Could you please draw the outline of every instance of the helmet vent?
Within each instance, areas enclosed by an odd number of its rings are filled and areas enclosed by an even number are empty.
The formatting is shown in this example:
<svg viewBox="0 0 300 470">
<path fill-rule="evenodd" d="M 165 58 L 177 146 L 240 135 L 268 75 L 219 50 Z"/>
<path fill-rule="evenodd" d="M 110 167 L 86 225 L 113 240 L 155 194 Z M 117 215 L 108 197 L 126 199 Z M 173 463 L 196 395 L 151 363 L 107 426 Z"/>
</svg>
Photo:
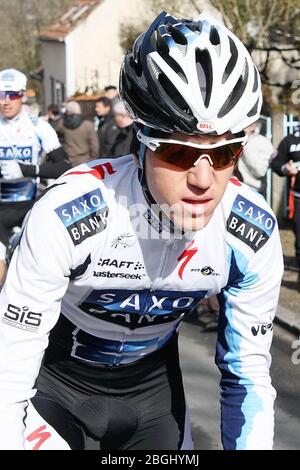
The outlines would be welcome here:
<svg viewBox="0 0 300 470">
<path fill-rule="evenodd" d="M 168 78 L 165 74 L 161 73 L 159 76 L 158 80 L 162 88 L 165 95 L 164 100 L 170 101 L 174 103 L 176 107 L 178 107 L 180 111 L 192 116 L 193 116 L 193 113 L 189 106 L 186 102 L 182 97 L 176 88 L 173 84 Z"/>
<path fill-rule="evenodd" d="M 249 68 L 245 67 L 244 76 L 241 75 L 238 80 L 235 86 L 217 115 L 218 119 L 223 117 L 231 111 L 238 102 L 242 96 L 247 85 L 248 73 L 248 69 Z"/>
<path fill-rule="evenodd" d="M 188 83 L 187 77 L 182 69 L 174 59 L 165 51 L 164 53 L 160 52 L 160 55 L 171 69 L 186 83 Z M 153 59 L 149 56 L 148 58 L 149 64 L 155 74 L 156 79 L 160 73 L 162 72 L 158 66 L 154 63 Z"/>
<path fill-rule="evenodd" d="M 254 116 L 257 112 L 259 102 L 259 98 L 253 107 L 247 114 L 248 117 Z"/>
<path fill-rule="evenodd" d="M 220 44 L 220 38 L 217 29 L 214 27 L 212 27 L 210 31 L 210 35 L 209 39 L 212 44 L 215 45 L 215 46 Z"/>
<path fill-rule="evenodd" d="M 224 84 L 231 73 L 234 69 L 235 66 L 237 62 L 238 57 L 238 53 L 237 48 L 233 40 L 229 37 L 230 47 L 231 56 L 225 68 L 225 70 L 222 79 L 222 84 Z"/>
<path fill-rule="evenodd" d="M 195 54 L 198 81 L 202 96 L 204 104 L 207 108 L 209 106 L 212 88 L 212 83 L 213 79 L 211 59 L 210 55 L 206 49 L 204 50 L 196 49 Z"/>
<path fill-rule="evenodd" d="M 249 67 L 247 62 L 245 58 L 245 64 L 243 74 L 243 79 L 246 83 L 248 81 L 249 71 Z"/>
<path fill-rule="evenodd" d="M 158 79 L 158 77 L 161 72 L 160 68 L 156 65 L 150 56 L 148 56 L 147 59 L 149 65 L 152 71 L 155 76 L 156 79 Z"/>
<path fill-rule="evenodd" d="M 129 63 L 130 61 L 130 65 L 134 70 L 134 71 L 138 77 L 141 77 L 142 75 L 142 69 L 140 61 L 138 62 L 135 61 L 133 57 L 130 57 Z"/>
<path fill-rule="evenodd" d="M 135 115 L 139 116 L 140 114 L 147 115 L 149 116 L 153 114 L 153 109 L 147 104 L 146 100 L 142 99 L 141 95 L 139 95 L 136 91 L 133 86 L 129 86 L 129 88 L 127 84 L 127 86 L 130 91 L 130 97 L 129 106 L 132 101 L 133 105 L 134 106 L 130 106 L 133 110 Z"/>
<path fill-rule="evenodd" d="M 257 90 L 258 86 L 258 72 L 256 67 L 254 66 L 253 65 L 254 69 L 254 80 L 253 88 L 252 90 L 254 94 Z"/>
<path fill-rule="evenodd" d="M 177 46 L 179 50 L 182 54 L 184 56 L 186 55 L 187 47 L 187 46 L 182 45 L 178 44 Z"/>
<path fill-rule="evenodd" d="M 170 35 L 176 44 L 187 46 L 187 40 L 184 34 L 177 28 L 171 25 L 168 28 Z"/>
<path fill-rule="evenodd" d="M 184 25 L 192 31 L 192 32 L 201 34 L 203 27 L 203 22 L 201 21 L 193 22 L 195 21 L 188 20 L 184 20 Z"/>
</svg>

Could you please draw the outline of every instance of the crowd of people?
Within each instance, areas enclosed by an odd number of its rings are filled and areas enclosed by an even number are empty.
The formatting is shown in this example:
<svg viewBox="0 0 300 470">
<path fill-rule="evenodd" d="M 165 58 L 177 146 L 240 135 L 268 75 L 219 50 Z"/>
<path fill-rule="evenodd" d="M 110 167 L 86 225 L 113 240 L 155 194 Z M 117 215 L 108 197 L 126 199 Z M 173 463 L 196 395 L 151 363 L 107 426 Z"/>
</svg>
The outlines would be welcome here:
<svg viewBox="0 0 300 470">
<path fill-rule="evenodd" d="M 15 249 L 1 294 L 0 358 L 9 350 L 10 358 L 0 364 L 3 386 L 0 393 L 0 447 L 7 449 L 39 448 L 60 449 L 84 449 L 87 435 L 98 441 L 102 449 L 192 449 L 193 445 L 178 355 L 178 333 L 182 319 L 202 301 L 218 297 L 219 309 L 216 361 L 220 371 L 222 441 L 225 449 L 271 449 L 273 440 L 275 392 L 269 374 L 272 333 L 253 335 L 253 326 L 264 328 L 272 322 L 276 312 L 283 268 L 281 245 L 276 217 L 265 200 L 265 174 L 270 164 L 278 174 L 290 177 L 295 198 L 295 212 L 300 210 L 300 182 L 297 165 L 300 160 L 298 137 L 288 138 L 281 143 L 276 156 L 272 145 L 255 128 L 263 102 L 258 71 L 247 49 L 233 33 L 205 14 L 191 20 L 175 18 L 163 11 L 136 41 L 132 50 L 125 55 L 120 77 L 120 99 L 114 86 L 110 86 L 96 103 L 97 126 L 83 118 L 79 102 L 67 101 L 63 115 L 54 104 L 49 108 L 47 118 L 34 118 L 21 109 L 27 81 L 24 74 L 14 69 L 0 71 L 0 242 L 0 275 L 4 276 L 3 254 L 13 228 L 21 225 L 25 215 L 29 214 L 19 244 Z M 296 255 L 300 259 L 299 216 L 295 216 Z M 40 180 L 56 179 L 41 193 Z M 38 439 L 39 429 L 49 430 L 45 442 Z M 97 157 L 108 159 L 108 163 L 94 162 Z M 229 59 L 230 51 L 235 51 L 233 60 Z M 215 315 L 217 307 L 215 302 L 211 307 Z M 141 210 L 133 215 L 132 207 Z"/>
</svg>

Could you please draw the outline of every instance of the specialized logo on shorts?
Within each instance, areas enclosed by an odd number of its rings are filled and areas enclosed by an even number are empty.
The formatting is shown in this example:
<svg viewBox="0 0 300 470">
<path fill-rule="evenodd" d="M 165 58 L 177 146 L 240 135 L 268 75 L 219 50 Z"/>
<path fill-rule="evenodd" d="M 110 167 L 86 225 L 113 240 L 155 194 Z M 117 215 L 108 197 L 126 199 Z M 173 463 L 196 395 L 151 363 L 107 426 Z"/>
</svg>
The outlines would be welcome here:
<svg viewBox="0 0 300 470">
<path fill-rule="evenodd" d="M 51 433 L 47 430 L 46 425 L 43 425 L 33 431 L 30 435 L 26 437 L 27 442 L 32 442 L 37 441 L 32 449 L 33 450 L 39 450 L 43 443 L 51 437 Z"/>
<path fill-rule="evenodd" d="M 169 291 L 131 290 L 111 289 L 110 291 L 106 290 L 93 290 L 83 302 L 78 307 L 85 312 L 92 316 L 108 322 L 134 329 L 142 327 L 171 322 L 182 317 L 198 304 L 201 299 L 207 294 L 207 290 L 191 291 L 183 292 Z"/>
<path fill-rule="evenodd" d="M 11 160 L 15 159 L 22 160 L 31 160 L 32 158 L 32 148 L 31 146 L 21 147 L 14 146 L 10 146 L 8 147 L 0 147 L 0 159 L 4 159 Z"/>
<path fill-rule="evenodd" d="M 276 223 L 274 217 L 266 211 L 248 200 L 239 195 L 238 195 L 234 202 L 230 215 L 227 221 L 227 231 L 245 243 L 255 252 L 262 248 L 271 235 Z"/>
<path fill-rule="evenodd" d="M 74 245 L 77 245 L 86 239 L 94 235 L 103 231 L 106 227 L 109 210 L 102 196 L 100 189 L 96 189 L 55 209 L 57 214 L 67 229 Z"/>
<path fill-rule="evenodd" d="M 39 325 L 40 327 L 41 321 L 42 313 L 30 311 L 29 307 L 25 306 L 21 308 L 12 304 L 9 304 L 5 313 L 2 319 L 2 322 L 14 327 L 24 330 L 33 332 L 37 332 Z"/>
</svg>

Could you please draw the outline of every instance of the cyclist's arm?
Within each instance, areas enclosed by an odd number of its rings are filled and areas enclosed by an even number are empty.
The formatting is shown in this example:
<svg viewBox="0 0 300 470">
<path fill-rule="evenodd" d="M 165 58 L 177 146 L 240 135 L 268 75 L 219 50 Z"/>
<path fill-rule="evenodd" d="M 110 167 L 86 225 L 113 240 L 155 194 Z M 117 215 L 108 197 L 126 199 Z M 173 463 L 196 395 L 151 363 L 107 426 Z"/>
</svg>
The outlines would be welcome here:
<svg viewBox="0 0 300 470">
<path fill-rule="evenodd" d="M 242 251 L 244 247 L 233 248 L 231 262 L 231 271 L 229 283 L 218 299 L 221 305 L 220 314 L 220 327 L 217 346 L 216 361 L 222 375 L 221 386 L 222 442 L 225 449 L 272 449 L 273 437 L 274 417 L 273 404 L 276 394 L 271 382 L 269 371 L 271 360 L 269 351 L 272 338 L 272 324 L 276 311 L 283 268 L 281 245 L 277 226 L 266 244 L 255 253 L 249 261 Z"/>
<path fill-rule="evenodd" d="M 39 119 L 37 127 L 37 131 L 40 141 L 42 149 L 46 154 L 48 154 L 54 150 L 59 148 L 61 145 L 58 138 L 57 134 L 51 125 L 47 122 L 41 119 Z"/>
<path fill-rule="evenodd" d="M 53 150 L 46 155 L 44 162 L 39 165 L 31 165 L 23 164 L 19 163 L 22 173 L 24 177 L 35 177 L 48 178 L 55 179 L 62 175 L 63 173 L 71 168 L 71 164 L 65 151 L 62 147 L 60 147 L 54 150 Z"/>
<path fill-rule="evenodd" d="M 282 171 L 283 167 L 290 159 L 289 147 L 287 138 L 284 138 L 280 143 L 278 149 L 276 157 L 272 160 L 271 165 L 272 170 L 277 174 L 280 176 L 285 176 L 284 172 Z"/>
<path fill-rule="evenodd" d="M 48 344 L 48 334 L 55 324 L 59 317 L 61 300 L 67 288 L 71 262 L 71 250 L 68 242 L 56 220 L 56 214 L 44 203 L 43 198 L 34 207 L 26 225 L 20 244 L 16 249 L 12 258 L 5 283 L 0 295 L 0 449 L 20 449 L 24 447 L 24 420 L 27 402 L 35 393 L 34 386 L 35 380 L 38 374 L 44 352 Z"/>
</svg>

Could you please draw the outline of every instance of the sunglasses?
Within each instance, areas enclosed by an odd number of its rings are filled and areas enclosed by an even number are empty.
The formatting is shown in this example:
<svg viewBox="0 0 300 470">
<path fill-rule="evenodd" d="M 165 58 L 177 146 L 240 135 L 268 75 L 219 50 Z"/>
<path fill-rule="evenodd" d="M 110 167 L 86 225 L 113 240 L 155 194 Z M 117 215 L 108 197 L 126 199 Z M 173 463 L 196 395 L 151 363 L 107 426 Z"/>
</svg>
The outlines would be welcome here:
<svg viewBox="0 0 300 470">
<path fill-rule="evenodd" d="M 12 101 L 15 100 L 20 99 L 23 95 L 23 93 L 22 92 L 10 91 L 0 91 L 0 101 L 5 101 L 7 97 Z"/>
<path fill-rule="evenodd" d="M 145 136 L 140 129 L 137 133 L 138 140 L 143 143 L 154 152 L 156 157 L 161 161 L 169 164 L 182 170 L 187 170 L 192 167 L 197 165 L 202 158 L 206 158 L 214 169 L 218 170 L 223 169 L 230 165 L 234 164 L 240 156 L 247 141 L 247 135 L 244 133 L 239 137 L 229 140 L 223 140 L 214 144 L 197 144 L 192 142 L 169 139 L 162 139 Z"/>
</svg>

